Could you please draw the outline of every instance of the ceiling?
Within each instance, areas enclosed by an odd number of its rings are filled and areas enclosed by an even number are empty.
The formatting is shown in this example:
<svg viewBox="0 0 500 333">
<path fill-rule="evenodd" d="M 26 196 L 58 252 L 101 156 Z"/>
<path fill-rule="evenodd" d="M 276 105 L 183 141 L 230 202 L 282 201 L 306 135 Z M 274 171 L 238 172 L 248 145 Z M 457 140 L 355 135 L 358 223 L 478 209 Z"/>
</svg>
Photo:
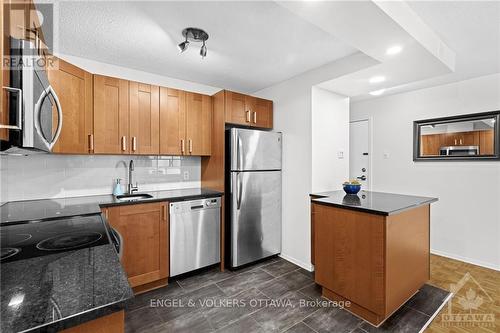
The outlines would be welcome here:
<svg viewBox="0 0 500 333">
<path fill-rule="evenodd" d="M 372 59 L 373 64 L 314 84 L 357 100 L 376 97 L 369 95 L 370 90 L 386 89 L 383 95 L 392 94 L 500 72 L 500 1 L 384 1 L 367 1 L 105 1 L 61 1 L 56 4 L 57 17 L 55 42 L 56 54 L 74 56 L 171 77 L 248 93 L 254 92 L 325 65 L 356 58 L 361 53 Z M 204 28 L 210 35 L 208 42 L 208 56 L 203 60 L 199 55 L 199 45 L 192 45 L 184 54 L 179 54 L 176 47 L 182 40 L 181 30 L 189 26 Z M 403 52 L 396 56 L 386 56 L 387 47 L 395 44 L 404 46 Z M 374 76 L 386 76 L 386 81 L 374 85 L 368 81 Z"/>
<path fill-rule="evenodd" d="M 352 54 L 357 50 L 335 39 L 332 35 L 305 21 L 273 2 L 217 2 L 195 1 L 176 2 L 168 1 L 160 2 L 103 1 L 99 2 L 59 2 L 58 53 L 70 55 L 167 76 L 243 92 L 254 92 L 315 68 Z M 204 28 L 211 35 L 207 42 L 208 56 L 203 60 L 199 55 L 199 45 L 191 44 L 189 49 L 182 54 L 178 53 L 177 44 L 182 41 L 181 30 L 190 26 Z"/>
</svg>

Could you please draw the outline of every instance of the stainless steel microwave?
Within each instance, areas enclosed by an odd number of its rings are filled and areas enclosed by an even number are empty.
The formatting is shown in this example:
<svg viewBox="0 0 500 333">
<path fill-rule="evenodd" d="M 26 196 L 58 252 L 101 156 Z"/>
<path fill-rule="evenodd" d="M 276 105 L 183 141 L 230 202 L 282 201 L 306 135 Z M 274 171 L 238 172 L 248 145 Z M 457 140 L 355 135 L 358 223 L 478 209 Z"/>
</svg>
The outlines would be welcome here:
<svg viewBox="0 0 500 333">
<path fill-rule="evenodd" d="M 51 152 L 60 135 L 63 123 L 62 109 L 56 93 L 48 81 L 45 63 L 45 59 L 39 56 L 34 44 L 29 41 L 10 38 L 10 51 L 9 75 L 10 85 L 2 88 L 7 91 L 8 99 L 6 116 L 7 120 L 0 124 L 0 128 L 8 130 L 7 138 L 0 140 L 0 153 L 5 154 L 29 154 L 35 152 Z"/>
<path fill-rule="evenodd" d="M 440 148 L 440 155 L 443 156 L 470 156 L 479 155 L 479 146 L 446 146 Z"/>
</svg>

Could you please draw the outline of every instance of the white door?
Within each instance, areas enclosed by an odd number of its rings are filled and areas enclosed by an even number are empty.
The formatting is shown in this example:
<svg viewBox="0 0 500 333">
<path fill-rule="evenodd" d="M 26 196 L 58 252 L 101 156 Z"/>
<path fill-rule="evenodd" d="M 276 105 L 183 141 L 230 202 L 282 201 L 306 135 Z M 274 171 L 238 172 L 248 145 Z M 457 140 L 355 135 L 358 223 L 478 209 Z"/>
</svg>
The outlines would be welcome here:
<svg viewBox="0 0 500 333">
<path fill-rule="evenodd" d="M 350 179 L 357 179 L 362 185 L 362 189 L 369 190 L 370 180 L 370 145 L 369 124 L 369 120 L 362 120 L 360 121 L 355 121 L 350 123 L 350 139 L 349 150 L 350 148 L 349 157 L 349 169 Z"/>
</svg>

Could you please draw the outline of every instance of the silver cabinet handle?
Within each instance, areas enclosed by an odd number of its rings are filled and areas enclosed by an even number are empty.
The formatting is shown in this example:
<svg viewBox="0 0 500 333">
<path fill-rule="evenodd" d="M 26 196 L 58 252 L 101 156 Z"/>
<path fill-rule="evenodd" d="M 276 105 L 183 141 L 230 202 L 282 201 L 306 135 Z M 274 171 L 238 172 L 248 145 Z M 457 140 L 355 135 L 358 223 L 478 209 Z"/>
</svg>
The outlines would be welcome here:
<svg viewBox="0 0 500 333">
<path fill-rule="evenodd" d="M 126 149 L 126 136 L 122 136 L 121 141 L 121 145 L 122 151 L 126 151 L 127 147 Z"/>
<path fill-rule="evenodd" d="M 0 124 L 0 128 L 7 129 L 18 130 L 22 130 L 22 126 L 23 122 L 22 117 L 22 90 L 17 88 L 7 87 L 4 86 L 3 89 L 7 90 L 9 92 L 18 94 L 17 113 L 17 125 L 14 125 Z"/>
<path fill-rule="evenodd" d="M 246 112 L 246 122 L 251 122 L 251 112 L 252 111 L 248 110 Z"/>
</svg>

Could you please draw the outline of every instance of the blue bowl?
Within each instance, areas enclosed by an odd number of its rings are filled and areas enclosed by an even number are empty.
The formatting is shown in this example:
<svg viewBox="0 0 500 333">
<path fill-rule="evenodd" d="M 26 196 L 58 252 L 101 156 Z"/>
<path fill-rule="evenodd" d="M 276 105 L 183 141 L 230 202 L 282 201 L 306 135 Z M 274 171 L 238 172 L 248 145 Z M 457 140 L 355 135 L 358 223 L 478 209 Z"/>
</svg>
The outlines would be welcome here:
<svg viewBox="0 0 500 333">
<path fill-rule="evenodd" d="M 361 185 L 343 185 L 343 187 L 344 191 L 348 194 L 357 194 L 361 189 Z"/>
</svg>

